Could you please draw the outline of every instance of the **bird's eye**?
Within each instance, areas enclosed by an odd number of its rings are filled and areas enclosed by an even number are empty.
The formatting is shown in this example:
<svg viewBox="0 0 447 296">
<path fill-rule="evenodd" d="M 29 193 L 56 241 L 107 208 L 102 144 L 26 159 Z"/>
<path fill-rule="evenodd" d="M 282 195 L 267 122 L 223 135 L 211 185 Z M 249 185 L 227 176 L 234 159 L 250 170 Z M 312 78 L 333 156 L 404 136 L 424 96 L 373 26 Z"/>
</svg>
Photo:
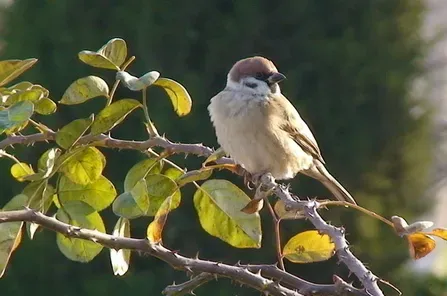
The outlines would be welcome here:
<svg viewBox="0 0 447 296">
<path fill-rule="evenodd" d="M 259 79 L 263 78 L 263 74 L 261 72 L 257 72 L 255 75 L 255 78 Z"/>
</svg>

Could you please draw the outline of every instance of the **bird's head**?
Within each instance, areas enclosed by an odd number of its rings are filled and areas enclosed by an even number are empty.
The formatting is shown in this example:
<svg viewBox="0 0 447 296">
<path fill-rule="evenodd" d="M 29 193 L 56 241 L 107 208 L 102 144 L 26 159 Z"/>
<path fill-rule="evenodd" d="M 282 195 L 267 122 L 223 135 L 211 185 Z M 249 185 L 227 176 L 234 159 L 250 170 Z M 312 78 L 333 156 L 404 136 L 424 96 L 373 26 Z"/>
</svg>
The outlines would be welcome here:
<svg viewBox="0 0 447 296">
<path fill-rule="evenodd" d="M 235 63 L 229 73 L 227 79 L 227 88 L 231 89 L 259 95 L 267 95 L 273 93 L 279 93 L 280 89 L 278 83 L 285 79 L 285 75 L 279 73 L 274 64 L 269 60 L 263 57 L 255 56 L 256 57 L 245 58 Z"/>
</svg>

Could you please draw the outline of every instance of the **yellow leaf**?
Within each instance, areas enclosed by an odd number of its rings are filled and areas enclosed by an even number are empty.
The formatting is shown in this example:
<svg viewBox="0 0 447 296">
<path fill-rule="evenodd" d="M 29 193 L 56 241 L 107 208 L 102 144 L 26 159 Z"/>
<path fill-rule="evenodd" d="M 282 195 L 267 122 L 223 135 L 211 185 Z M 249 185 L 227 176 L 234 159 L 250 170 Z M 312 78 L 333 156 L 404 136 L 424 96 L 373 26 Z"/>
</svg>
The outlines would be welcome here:
<svg viewBox="0 0 447 296">
<path fill-rule="evenodd" d="M 166 78 L 160 78 L 152 84 L 162 87 L 166 91 L 168 95 L 171 100 L 175 112 L 180 116 L 184 116 L 188 114 L 191 110 L 192 105 L 192 101 L 189 94 L 183 86 L 177 82 L 173 80 Z"/>
<path fill-rule="evenodd" d="M 240 211 L 251 199 L 240 189 L 229 181 L 223 180 L 208 180 L 201 185 L 194 195 L 194 203 L 202 228 L 208 233 L 221 239 L 231 245 L 238 248 L 260 248 L 262 235 L 260 217 L 258 213 L 249 215 Z"/>
<path fill-rule="evenodd" d="M 24 163 L 20 162 L 22 163 L 16 163 L 11 167 L 10 172 L 11 170 L 11 175 L 16 179 L 21 182 L 25 181 L 24 177 L 26 177 L 34 174 L 35 173 L 31 166 L 31 165 Z"/>
<path fill-rule="evenodd" d="M 85 185 L 91 183 L 95 181 L 100 177 L 105 166 L 105 157 L 97 148 L 93 147 L 80 147 L 75 150 L 71 152 L 73 153 L 64 163 L 60 169 L 71 181 L 78 184 Z"/>
<path fill-rule="evenodd" d="M 327 234 L 321 234 L 316 230 L 310 230 L 298 234 L 293 237 L 288 241 L 284 247 L 283 252 L 283 256 L 292 262 L 297 263 L 310 263 L 315 262 L 324 261 L 330 258 L 334 255 L 335 251 L 335 245 Z"/>
<path fill-rule="evenodd" d="M 107 84 L 104 80 L 99 77 L 95 76 L 86 76 L 88 77 L 81 78 L 72 83 L 67 89 L 59 102 L 60 104 L 70 105 L 79 104 L 96 97 L 101 96 L 107 97 L 109 92 L 109 88 Z"/>
<path fill-rule="evenodd" d="M 45 97 L 46 98 L 41 98 L 41 99 L 34 103 L 36 112 L 42 115 L 48 115 L 52 114 L 56 111 L 57 107 L 56 103 L 50 99 Z"/>
<path fill-rule="evenodd" d="M 108 179 L 101 175 L 99 178 L 92 182 L 87 184 L 80 184 L 72 182 L 69 178 L 62 176 L 60 177 L 58 185 L 58 192 L 59 200 L 64 206 L 66 202 L 76 201 L 83 201 L 89 205 L 97 211 L 100 211 L 108 207 L 114 200 L 117 194 L 114 186 Z"/>
<path fill-rule="evenodd" d="M 91 135 L 97 135 L 110 130 L 124 120 L 127 115 L 137 108 L 142 106 L 139 102 L 133 99 L 123 99 L 113 103 L 101 110 L 95 119 L 92 125 L 91 130 Z"/>
<path fill-rule="evenodd" d="M 414 233 L 409 235 L 408 234 L 407 238 L 409 245 L 409 249 L 411 257 L 416 260 L 424 257 L 434 250 L 436 246 L 436 242 L 429 236 L 423 233 Z"/>
<path fill-rule="evenodd" d="M 127 249 L 122 249 L 116 250 L 112 248 L 110 251 L 110 255 L 112 267 L 115 275 L 122 276 L 126 273 L 129 267 L 130 258 L 131 254 L 131 251 Z M 118 220 L 114 228 L 112 235 L 117 237 L 130 238 L 130 220 L 120 217 Z"/>
<path fill-rule="evenodd" d="M 37 59 L 33 58 L 29 59 L 23 60 L 10 60 L 0 61 L 0 86 L 4 85 L 8 83 L 17 77 L 28 69 L 32 66 L 37 62 Z"/>
<path fill-rule="evenodd" d="M 78 55 L 79 59 L 85 63 L 91 66 L 99 68 L 103 68 L 115 70 L 120 70 L 119 66 L 120 67 L 124 62 L 127 56 L 127 46 L 124 40 L 119 38 L 113 38 L 96 52 L 87 50 L 81 51 Z"/>
<path fill-rule="evenodd" d="M 147 237 L 149 241 L 154 243 L 161 242 L 162 240 L 162 232 L 167 219 L 169 213 L 172 209 L 172 200 L 173 196 L 168 196 L 163 202 L 159 208 L 154 218 L 153 222 L 150 223 L 147 229 Z"/>
<path fill-rule="evenodd" d="M 127 47 L 126 43 L 123 39 L 119 38 L 114 38 L 110 40 L 97 51 L 97 52 L 111 61 L 116 65 L 119 67 L 125 62 L 127 55 Z"/>
</svg>

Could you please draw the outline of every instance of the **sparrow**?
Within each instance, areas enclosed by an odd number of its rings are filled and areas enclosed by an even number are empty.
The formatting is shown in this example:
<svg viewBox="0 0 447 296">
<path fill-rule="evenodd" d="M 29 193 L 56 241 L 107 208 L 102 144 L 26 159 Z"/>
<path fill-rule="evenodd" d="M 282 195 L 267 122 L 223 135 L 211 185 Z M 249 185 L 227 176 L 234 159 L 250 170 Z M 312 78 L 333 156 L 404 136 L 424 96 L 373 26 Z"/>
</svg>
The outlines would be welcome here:
<svg viewBox="0 0 447 296">
<path fill-rule="evenodd" d="M 282 93 L 278 84 L 287 77 L 279 72 L 271 60 L 259 56 L 255 56 L 237 61 L 228 73 L 226 87 L 211 99 L 208 109 L 216 134 L 219 145 L 236 163 L 240 165 L 253 176 L 259 176 L 265 173 L 270 173 L 276 180 L 284 180 L 294 178 L 298 172 L 309 176 L 321 182 L 339 200 L 357 204 L 349 193 L 327 170 L 319 147 L 311 131 L 292 104 Z"/>
</svg>

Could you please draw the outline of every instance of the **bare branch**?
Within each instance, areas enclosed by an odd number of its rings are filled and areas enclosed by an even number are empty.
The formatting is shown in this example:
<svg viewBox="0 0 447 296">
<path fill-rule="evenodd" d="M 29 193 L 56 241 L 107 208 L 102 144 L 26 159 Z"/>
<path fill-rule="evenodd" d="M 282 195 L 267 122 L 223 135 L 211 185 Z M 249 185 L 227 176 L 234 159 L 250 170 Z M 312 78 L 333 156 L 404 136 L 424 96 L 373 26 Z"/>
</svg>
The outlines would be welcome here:
<svg viewBox="0 0 447 296">
<path fill-rule="evenodd" d="M 78 142 L 80 144 L 91 144 L 96 146 L 119 149 L 127 149 L 140 151 L 144 151 L 150 148 L 156 147 L 160 147 L 165 149 L 172 153 L 179 153 L 192 154 L 200 156 L 209 156 L 214 150 L 201 144 L 190 144 L 174 143 L 165 138 L 160 136 L 156 136 L 144 141 L 132 141 L 115 139 L 102 133 L 101 135 L 92 136 L 88 135 L 82 137 Z M 53 131 L 46 131 L 48 132 L 19 136 L 20 135 L 10 136 L 0 142 L 0 149 L 4 149 L 9 146 L 18 144 L 25 145 L 30 145 L 39 142 L 50 141 L 54 141 L 57 133 Z"/>
</svg>

